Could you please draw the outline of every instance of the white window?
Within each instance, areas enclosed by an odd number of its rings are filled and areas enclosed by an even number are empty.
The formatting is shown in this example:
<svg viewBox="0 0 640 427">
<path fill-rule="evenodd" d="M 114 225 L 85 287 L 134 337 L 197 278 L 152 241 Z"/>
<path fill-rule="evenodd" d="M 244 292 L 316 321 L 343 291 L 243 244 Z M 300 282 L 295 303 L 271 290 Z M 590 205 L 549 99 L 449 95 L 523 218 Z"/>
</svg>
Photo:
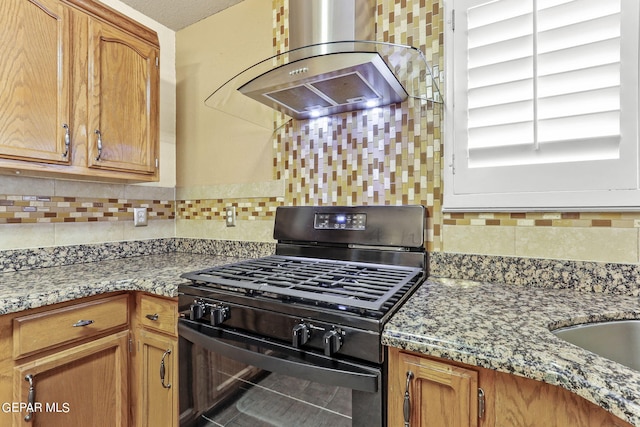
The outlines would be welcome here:
<svg viewBox="0 0 640 427">
<path fill-rule="evenodd" d="M 640 18 L 638 0 L 450 0 L 445 2 L 448 22 L 445 40 L 447 70 L 445 106 L 445 210 L 603 209 L 640 207 L 638 131 L 638 22 Z"/>
</svg>

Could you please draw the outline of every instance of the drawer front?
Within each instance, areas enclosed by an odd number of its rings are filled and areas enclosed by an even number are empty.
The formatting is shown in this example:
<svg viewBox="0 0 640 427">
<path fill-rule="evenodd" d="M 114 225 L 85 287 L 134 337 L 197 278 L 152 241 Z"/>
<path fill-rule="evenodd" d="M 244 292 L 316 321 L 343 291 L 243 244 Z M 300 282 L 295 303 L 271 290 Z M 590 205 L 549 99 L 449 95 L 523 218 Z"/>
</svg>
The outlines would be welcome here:
<svg viewBox="0 0 640 427">
<path fill-rule="evenodd" d="M 89 302 L 15 318 L 13 322 L 13 355 L 15 359 L 40 351 L 81 340 L 98 335 L 106 331 L 122 327 L 128 327 L 129 322 L 128 309 L 128 296 L 124 294 Z"/>
<path fill-rule="evenodd" d="M 177 301 L 160 298 L 147 295 L 140 295 L 139 304 L 139 321 L 141 325 L 147 328 L 177 336 Z"/>
</svg>

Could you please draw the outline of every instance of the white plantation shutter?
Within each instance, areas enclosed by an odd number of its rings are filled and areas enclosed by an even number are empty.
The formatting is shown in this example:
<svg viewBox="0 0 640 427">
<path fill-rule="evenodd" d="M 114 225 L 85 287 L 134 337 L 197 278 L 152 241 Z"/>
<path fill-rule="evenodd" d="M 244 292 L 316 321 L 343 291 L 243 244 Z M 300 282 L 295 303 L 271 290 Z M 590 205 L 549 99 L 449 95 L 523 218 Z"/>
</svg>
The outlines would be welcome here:
<svg viewBox="0 0 640 427">
<path fill-rule="evenodd" d="M 446 50 L 453 48 L 453 148 L 451 161 L 449 197 L 456 203 L 444 203 L 450 207 L 543 207 L 621 205 L 625 202 L 614 202 L 610 193 L 600 200 L 580 197 L 586 191 L 637 190 L 638 186 L 638 0 L 453 0 L 455 12 L 455 27 Z M 491 194 L 501 196 L 487 200 Z"/>
</svg>

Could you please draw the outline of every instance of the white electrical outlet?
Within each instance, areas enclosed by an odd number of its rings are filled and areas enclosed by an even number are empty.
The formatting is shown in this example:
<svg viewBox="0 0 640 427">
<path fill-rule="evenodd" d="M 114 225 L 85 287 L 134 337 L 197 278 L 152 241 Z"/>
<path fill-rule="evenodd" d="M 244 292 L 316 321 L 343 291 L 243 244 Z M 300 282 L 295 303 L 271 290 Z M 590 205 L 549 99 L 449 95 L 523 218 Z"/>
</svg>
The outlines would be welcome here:
<svg viewBox="0 0 640 427">
<path fill-rule="evenodd" d="M 225 218 L 226 226 L 229 227 L 235 227 L 236 225 L 236 208 L 233 206 L 229 207 L 225 207 Z"/>
<path fill-rule="evenodd" d="M 134 213 L 134 226 L 137 227 L 143 226 L 147 226 L 148 223 L 147 208 L 135 208 L 133 209 Z"/>
</svg>

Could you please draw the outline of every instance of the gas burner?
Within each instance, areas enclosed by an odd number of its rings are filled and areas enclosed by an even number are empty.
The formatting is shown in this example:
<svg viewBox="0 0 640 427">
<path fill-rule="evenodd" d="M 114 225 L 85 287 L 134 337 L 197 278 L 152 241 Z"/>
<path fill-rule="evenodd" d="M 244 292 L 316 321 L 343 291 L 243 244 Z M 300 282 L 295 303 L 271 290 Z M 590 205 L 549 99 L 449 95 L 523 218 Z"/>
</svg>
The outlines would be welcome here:
<svg viewBox="0 0 640 427">
<path fill-rule="evenodd" d="M 200 285 L 213 288 L 245 290 L 252 294 L 306 304 L 330 307 L 338 307 L 342 310 L 355 311 L 367 310 L 377 312 L 382 310 L 387 301 L 404 288 L 420 279 L 424 272 L 421 268 L 308 258 L 290 257 L 276 255 L 207 269 L 182 275 Z"/>
</svg>

